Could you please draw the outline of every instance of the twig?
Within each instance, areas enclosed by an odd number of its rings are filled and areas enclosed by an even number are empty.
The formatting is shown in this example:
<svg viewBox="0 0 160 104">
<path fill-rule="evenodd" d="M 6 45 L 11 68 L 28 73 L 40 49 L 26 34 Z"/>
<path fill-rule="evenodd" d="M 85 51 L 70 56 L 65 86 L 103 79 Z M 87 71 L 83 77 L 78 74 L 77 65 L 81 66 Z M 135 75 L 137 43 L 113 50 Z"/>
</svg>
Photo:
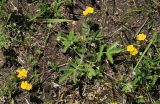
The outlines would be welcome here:
<svg viewBox="0 0 160 104">
<path fill-rule="evenodd" d="M 133 0 L 134 6 L 137 7 L 136 4 L 135 0 Z"/>
<path fill-rule="evenodd" d="M 110 79 L 115 81 L 117 79 L 114 78 L 110 75 L 105 72 L 104 73 L 105 75 L 110 78 Z"/>
<path fill-rule="evenodd" d="M 148 20 L 150 18 L 147 18 L 139 29 L 136 33 L 136 35 L 134 37 L 135 39 L 136 37 L 140 32 Z"/>
<path fill-rule="evenodd" d="M 66 63 L 58 65 L 58 68 L 64 66 L 68 65 L 68 63 Z"/>
<path fill-rule="evenodd" d="M 25 99 L 26 103 L 29 104 L 30 104 L 26 98 Z"/>
</svg>

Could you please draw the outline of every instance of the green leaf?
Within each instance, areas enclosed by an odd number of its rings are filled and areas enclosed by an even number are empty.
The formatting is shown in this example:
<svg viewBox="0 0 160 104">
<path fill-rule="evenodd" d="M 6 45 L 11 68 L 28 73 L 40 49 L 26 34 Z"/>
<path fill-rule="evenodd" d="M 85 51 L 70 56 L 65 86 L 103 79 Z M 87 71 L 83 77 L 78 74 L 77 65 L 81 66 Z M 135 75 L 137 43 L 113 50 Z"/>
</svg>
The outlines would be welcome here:
<svg viewBox="0 0 160 104">
<path fill-rule="evenodd" d="M 59 78 L 59 82 L 60 84 L 64 82 L 67 78 L 67 77 L 71 75 L 72 71 L 66 71 L 68 72 L 64 72 L 66 73 L 64 74 Z"/>
<path fill-rule="evenodd" d="M 90 27 L 89 24 L 85 23 L 81 24 L 83 25 L 82 30 L 82 34 L 89 35 L 90 31 Z"/>
<path fill-rule="evenodd" d="M 9 48 L 11 42 L 10 41 L 8 38 L 5 34 L 1 33 L 1 29 L 0 29 L 0 50 L 1 48 L 6 48 L 6 49 Z M 1 27 L 0 27 L 1 28 Z"/>
<path fill-rule="evenodd" d="M 149 19 L 147 24 L 147 28 L 150 29 L 152 28 L 154 24 L 154 20 L 152 16 L 153 15 L 149 16 Z"/>
<path fill-rule="evenodd" d="M 119 42 L 115 42 L 110 45 L 109 46 L 107 49 L 109 51 L 117 46 Z"/>
<path fill-rule="evenodd" d="M 63 52 L 65 53 L 72 44 L 76 41 L 76 37 L 74 33 L 74 30 L 72 29 L 69 34 L 66 38 L 65 37 L 63 42 L 62 42 L 64 46 Z"/>
<path fill-rule="evenodd" d="M 129 82 L 127 83 L 123 86 L 122 91 L 126 93 L 131 92 L 131 91 L 133 88 L 133 87 L 132 83 Z"/>
<path fill-rule="evenodd" d="M 145 78 L 151 80 L 151 85 L 154 86 L 158 78 L 158 75 L 152 75 L 148 76 Z"/>
<path fill-rule="evenodd" d="M 75 37 L 74 30 L 72 29 L 69 33 L 68 40 L 73 41 L 74 41 Z"/>
<path fill-rule="evenodd" d="M 104 46 L 105 45 L 101 45 L 97 56 L 97 60 L 100 61 L 103 54 Z"/>
<path fill-rule="evenodd" d="M 111 64 L 113 64 L 114 63 L 112 55 L 109 53 L 105 54 L 107 55 L 107 57 Z"/>
<path fill-rule="evenodd" d="M 110 54 L 115 54 L 119 53 L 123 51 L 123 49 L 119 48 L 115 48 L 109 51 Z"/>
<path fill-rule="evenodd" d="M 117 49 L 118 42 L 115 42 L 113 43 L 107 48 L 107 52 L 106 53 L 107 57 L 111 64 L 113 64 L 114 63 L 113 56 L 111 55 L 119 53 L 124 49 L 118 48 Z"/>
<path fill-rule="evenodd" d="M 92 79 L 93 76 L 96 76 L 96 72 L 95 71 L 91 66 L 88 70 L 88 74 L 87 75 L 89 79 Z"/>
<path fill-rule="evenodd" d="M 68 49 L 72 44 L 70 42 L 66 41 L 65 40 L 63 44 L 65 45 L 65 46 L 63 50 L 63 51 L 65 54 Z"/>
<path fill-rule="evenodd" d="M 68 22 L 72 22 L 74 20 L 62 19 L 45 19 L 44 22 L 51 23 L 57 23 Z"/>
<path fill-rule="evenodd" d="M 72 73 L 73 78 L 73 82 L 76 83 L 77 83 L 77 71 L 75 69 L 72 71 L 73 75 Z"/>
</svg>

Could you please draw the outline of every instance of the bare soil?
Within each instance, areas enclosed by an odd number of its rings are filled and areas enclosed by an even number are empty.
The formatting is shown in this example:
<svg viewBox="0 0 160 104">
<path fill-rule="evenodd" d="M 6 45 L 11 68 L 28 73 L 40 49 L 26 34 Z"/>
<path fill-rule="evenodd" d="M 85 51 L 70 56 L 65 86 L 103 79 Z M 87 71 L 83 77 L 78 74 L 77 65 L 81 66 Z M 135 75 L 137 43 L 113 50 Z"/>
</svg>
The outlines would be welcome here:
<svg viewBox="0 0 160 104">
<path fill-rule="evenodd" d="M 125 62 L 128 63 L 124 54 L 121 56 L 115 57 L 116 64 L 112 66 L 106 61 L 106 68 L 103 79 L 94 80 L 89 83 L 87 83 L 82 79 L 76 86 L 69 82 L 65 82 L 62 86 L 58 84 L 58 78 L 62 74 L 53 70 L 48 66 L 48 62 L 56 63 L 59 67 L 65 65 L 70 57 L 69 55 L 62 52 L 61 47 L 58 43 L 56 39 L 56 33 L 62 29 L 67 32 L 73 28 L 75 29 L 77 33 L 80 31 L 80 26 L 82 17 L 81 15 L 82 9 L 89 5 L 94 7 L 96 12 L 93 16 L 93 29 L 102 30 L 102 35 L 106 37 L 106 44 L 110 44 L 111 42 L 118 41 L 122 44 L 121 48 L 125 48 L 126 45 L 132 43 L 136 35 L 139 31 L 144 32 L 150 36 L 152 36 L 154 30 L 160 27 L 159 26 L 160 21 L 158 12 L 157 8 L 160 7 L 155 5 L 154 10 L 154 20 L 156 20 L 152 26 L 152 29 L 148 30 L 148 11 L 146 10 L 147 6 L 145 0 L 115 0 L 74 0 L 74 3 L 70 6 L 63 6 L 62 9 L 64 18 L 69 19 L 73 19 L 77 21 L 74 23 L 69 23 L 55 24 L 50 31 L 47 31 L 47 25 L 39 21 L 39 20 L 31 22 L 27 20 L 27 14 L 36 14 L 37 9 L 42 1 L 33 0 L 9 0 L 7 7 L 8 11 L 11 15 L 10 21 L 16 23 L 18 28 L 15 32 L 19 32 L 20 38 L 27 40 L 22 44 L 21 42 L 15 41 L 9 49 L 0 50 L 0 72 L 1 76 L 0 77 L 2 80 L 0 84 L 2 85 L 5 81 L 6 76 L 10 76 L 15 73 L 16 68 L 24 67 L 28 68 L 32 70 L 37 70 L 41 75 L 40 79 L 40 83 L 34 87 L 30 94 L 23 92 L 17 92 L 14 96 L 14 101 L 18 104 L 26 104 L 29 100 L 29 104 L 106 104 L 112 101 L 116 101 L 120 104 L 129 104 L 129 100 L 135 101 L 133 100 L 141 94 L 138 92 L 127 94 L 123 94 L 117 83 L 118 79 L 129 78 L 132 72 L 129 66 L 121 64 Z M 29 62 L 29 58 L 31 55 L 34 60 L 36 60 L 36 64 L 32 66 Z M 9 35 L 14 37 L 15 31 L 8 31 Z M 51 14 L 48 14 L 49 18 L 53 18 Z M 36 51 L 41 50 L 41 53 L 37 54 Z M 49 5 L 52 1 L 52 0 L 47 2 Z M 17 10 L 14 10 L 16 6 Z M 151 102 L 148 100 L 148 104 Z"/>
</svg>

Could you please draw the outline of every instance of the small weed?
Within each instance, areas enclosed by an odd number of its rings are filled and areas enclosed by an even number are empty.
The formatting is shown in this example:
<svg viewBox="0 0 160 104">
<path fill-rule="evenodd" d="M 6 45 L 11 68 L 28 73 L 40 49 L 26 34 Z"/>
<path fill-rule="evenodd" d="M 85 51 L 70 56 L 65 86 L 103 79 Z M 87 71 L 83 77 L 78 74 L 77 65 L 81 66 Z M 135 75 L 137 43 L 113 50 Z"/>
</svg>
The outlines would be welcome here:
<svg viewBox="0 0 160 104">
<path fill-rule="evenodd" d="M 0 33 L 0 49 L 3 48 L 7 48 L 5 49 L 9 48 L 10 44 L 10 40 L 2 33 Z"/>
<path fill-rule="evenodd" d="M 59 81 L 61 83 L 69 77 L 73 77 L 69 79 L 72 79 L 74 83 L 77 83 L 81 77 L 85 77 L 86 79 L 90 80 L 94 77 L 102 77 L 103 71 L 104 70 L 103 67 L 99 66 L 99 62 L 103 62 L 102 60 L 102 56 L 103 58 L 106 54 L 108 60 L 113 64 L 114 63 L 113 59 L 113 55 L 122 52 L 123 49 L 119 48 L 117 48 L 118 42 L 113 43 L 109 46 L 106 46 L 104 43 L 104 38 L 105 37 L 101 36 L 101 32 L 97 31 L 96 32 L 92 30 L 89 24 L 90 22 L 90 18 L 87 17 L 82 24 L 82 27 L 81 34 L 76 34 L 75 35 L 74 30 L 71 30 L 67 36 L 63 36 L 63 32 L 59 32 L 59 34 L 57 34 L 57 40 L 59 40 L 62 44 L 63 48 L 63 52 L 66 53 L 70 54 L 71 56 L 74 55 L 72 58 L 70 63 L 69 66 L 60 68 L 60 72 L 61 70 L 63 74 L 60 78 Z M 95 45 L 98 44 L 100 45 Z M 105 50 L 106 48 L 106 52 Z"/>
</svg>

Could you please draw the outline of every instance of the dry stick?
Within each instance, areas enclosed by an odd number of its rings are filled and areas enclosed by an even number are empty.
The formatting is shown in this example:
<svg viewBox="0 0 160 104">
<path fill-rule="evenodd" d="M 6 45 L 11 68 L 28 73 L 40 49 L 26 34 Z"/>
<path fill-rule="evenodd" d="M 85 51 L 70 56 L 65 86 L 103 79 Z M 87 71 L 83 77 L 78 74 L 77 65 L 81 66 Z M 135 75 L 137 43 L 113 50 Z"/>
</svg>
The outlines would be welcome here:
<svg viewBox="0 0 160 104">
<path fill-rule="evenodd" d="M 136 4 L 135 0 L 133 0 L 134 6 L 137 7 Z"/>
<path fill-rule="evenodd" d="M 26 103 L 29 104 L 30 104 L 28 100 L 25 98 Z"/>
<path fill-rule="evenodd" d="M 142 29 L 148 20 L 150 18 L 147 18 L 139 29 L 136 33 L 135 37 L 133 38 L 137 38 L 136 37 Z"/>
<path fill-rule="evenodd" d="M 103 73 L 113 81 L 117 80 L 116 79 L 110 75 L 105 72 Z"/>
<path fill-rule="evenodd" d="M 154 101 L 153 100 L 150 94 L 148 92 L 147 95 L 151 103 L 153 104 Z"/>
</svg>

